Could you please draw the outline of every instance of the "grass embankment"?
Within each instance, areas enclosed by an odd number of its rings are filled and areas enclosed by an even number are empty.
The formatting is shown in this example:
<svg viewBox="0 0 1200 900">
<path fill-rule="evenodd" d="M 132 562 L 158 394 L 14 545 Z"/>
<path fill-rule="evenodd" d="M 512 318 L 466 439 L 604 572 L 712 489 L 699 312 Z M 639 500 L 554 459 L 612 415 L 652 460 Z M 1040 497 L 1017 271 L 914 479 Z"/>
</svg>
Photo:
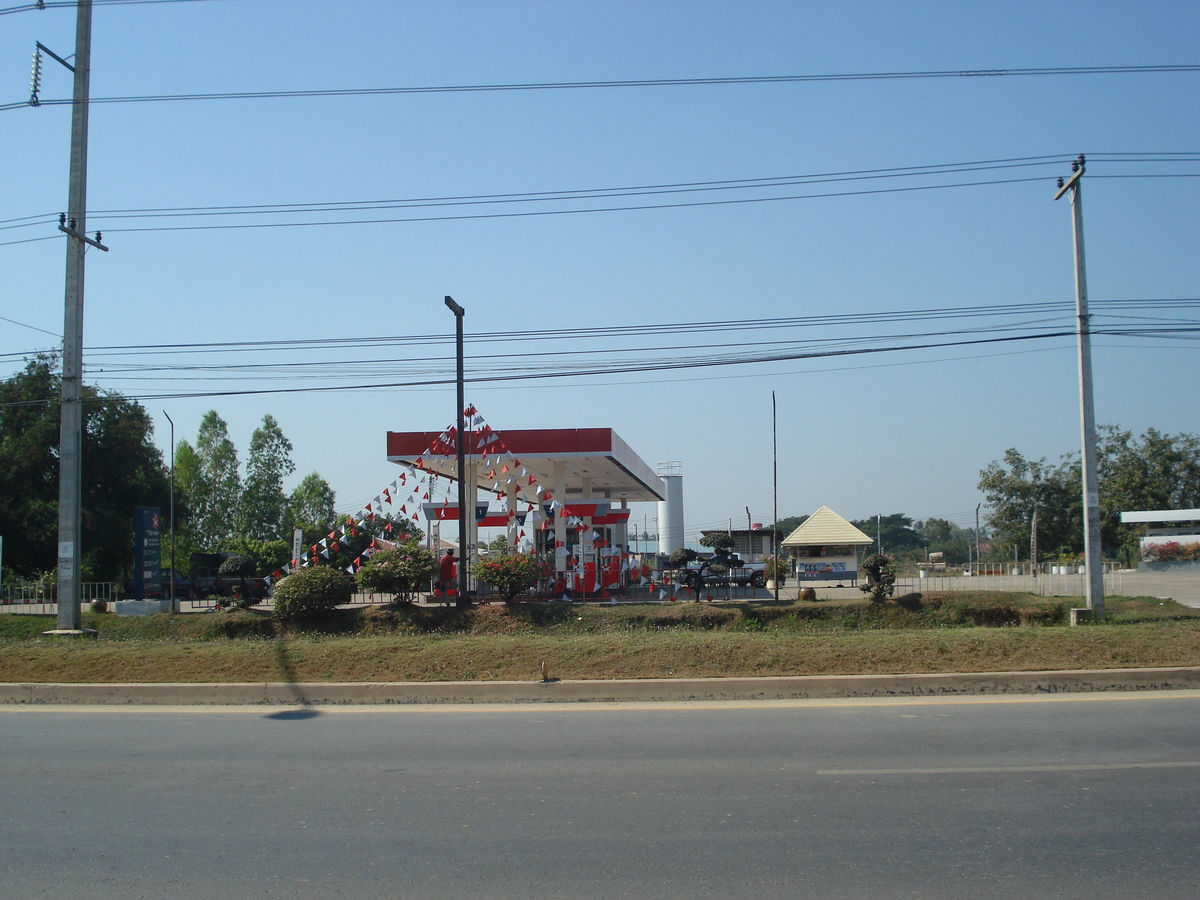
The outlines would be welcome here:
<svg viewBox="0 0 1200 900">
<path fill-rule="evenodd" d="M 54 627 L 53 617 L 0 615 L 0 682 L 190 682 L 536 680 L 543 659 L 553 677 L 570 679 L 694 677 L 1079 669 L 1200 665 L 1200 610 L 1149 598 L 1108 598 L 1108 625 L 1066 628 L 1066 610 L 1079 601 L 1030 595 L 979 592 L 906 597 L 880 606 L 868 602 L 673 604 L 602 606 L 534 604 L 464 610 L 378 607 L 340 611 L 319 623 L 283 630 L 266 614 L 243 611 L 202 615 L 138 617 L 86 614 L 84 625 L 100 632 L 97 640 L 67 641 L 41 638 L 40 632 Z"/>
</svg>

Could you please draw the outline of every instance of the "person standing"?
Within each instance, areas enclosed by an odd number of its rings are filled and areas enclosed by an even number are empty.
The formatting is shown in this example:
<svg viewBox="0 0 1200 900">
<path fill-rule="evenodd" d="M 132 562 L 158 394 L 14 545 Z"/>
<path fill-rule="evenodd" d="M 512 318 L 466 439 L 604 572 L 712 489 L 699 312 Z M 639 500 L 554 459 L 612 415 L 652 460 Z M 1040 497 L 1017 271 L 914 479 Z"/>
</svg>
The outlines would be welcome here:
<svg viewBox="0 0 1200 900">
<path fill-rule="evenodd" d="M 443 594 L 453 596 L 457 594 L 457 562 L 454 549 L 450 547 L 441 559 L 439 567 L 439 592 Z"/>
</svg>

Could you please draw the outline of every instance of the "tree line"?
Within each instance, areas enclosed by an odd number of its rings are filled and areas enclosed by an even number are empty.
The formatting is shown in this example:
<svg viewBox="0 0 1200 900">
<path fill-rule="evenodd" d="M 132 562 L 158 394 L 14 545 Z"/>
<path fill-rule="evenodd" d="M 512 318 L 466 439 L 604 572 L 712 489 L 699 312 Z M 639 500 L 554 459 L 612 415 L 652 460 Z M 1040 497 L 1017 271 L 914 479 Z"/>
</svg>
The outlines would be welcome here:
<svg viewBox="0 0 1200 900">
<path fill-rule="evenodd" d="M 176 567 L 186 572 L 191 551 L 239 552 L 254 557 L 259 569 L 268 571 L 290 558 L 292 529 L 303 528 L 308 545 L 317 542 L 329 532 L 336 521 L 334 490 L 316 471 L 304 477 L 289 494 L 283 483 L 295 470 L 291 444 L 272 415 L 266 415 L 251 437 L 244 473 L 225 421 L 213 410 L 204 415 L 194 444 L 182 439 L 175 450 Z M 84 386 L 82 476 L 83 580 L 118 581 L 129 575 L 133 561 L 133 511 L 136 506 L 156 506 L 168 515 L 172 490 L 170 465 L 153 441 L 153 421 L 142 405 L 117 393 Z M 45 353 L 27 361 L 23 369 L 0 383 L 0 534 L 4 539 L 4 566 L 6 578 L 53 578 L 57 556 L 61 376 L 57 356 Z M 361 550 L 356 539 L 330 554 L 330 561 L 350 563 L 345 554 Z M 382 521 L 354 531 L 389 533 L 397 524 Z M 168 565 L 168 539 L 164 530 L 164 565 Z"/>
<path fill-rule="evenodd" d="M 252 556 L 261 575 L 290 559 L 292 530 L 303 529 L 306 547 L 317 543 L 331 531 L 336 521 L 334 490 L 317 472 L 308 473 L 289 494 L 283 484 L 295 471 L 291 444 L 274 418 L 267 414 L 251 436 L 244 469 L 224 421 L 214 409 L 203 417 L 194 443 L 182 439 L 175 452 L 176 561 L 184 571 L 192 551 L 230 551 Z M 84 386 L 81 570 L 85 580 L 121 580 L 133 563 L 133 511 L 136 506 L 170 507 L 171 471 L 153 440 L 153 421 L 140 404 L 117 393 Z M 23 370 L 0 382 L 0 523 L 6 577 L 51 577 L 56 567 L 61 379 L 56 355 L 46 354 L 28 360 Z M 978 486 L 989 506 L 979 538 L 995 546 L 992 557 L 1075 557 L 1084 550 L 1079 454 L 1066 453 L 1055 463 L 1029 458 L 1013 447 L 981 471 Z M 1098 428 L 1102 543 L 1108 558 L 1136 553 L 1141 528 L 1120 524 L 1120 513 L 1127 510 L 1200 508 L 1200 437 L 1192 434 L 1167 434 L 1151 428 L 1140 436 L 1107 424 Z M 975 532 L 938 517 L 920 521 L 899 513 L 851 522 L 871 537 L 878 534 L 885 552 L 913 559 L 941 550 L 949 564 L 966 562 L 976 542 Z M 322 550 L 321 561 L 347 568 L 373 538 L 416 533 L 418 527 L 400 516 L 352 526 L 346 539 Z M 808 517 L 796 516 L 777 521 L 775 528 L 785 537 Z"/>
<path fill-rule="evenodd" d="M 1122 511 L 1192 509 L 1200 507 L 1200 436 L 1185 433 L 1170 435 L 1150 427 L 1140 437 L 1111 424 L 1097 428 L 1097 459 L 1099 478 L 1102 547 L 1107 558 L 1124 557 L 1127 563 L 1136 558 L 1142 526 L 1121 524 L 1119 515 Z M 1065 453 L 1056 464 L 1044 459 L 1029 459 L 1012 447 L 980 473 L 979 489 L 985 494 L 990 510 L 986 522 L 1008 557 L 1029 558 L 1034 551 L 1041 559 L 1076 557 L 1083 553 L 1083 515 L 1081 466 L 1078 453 Z"/>
</svg>

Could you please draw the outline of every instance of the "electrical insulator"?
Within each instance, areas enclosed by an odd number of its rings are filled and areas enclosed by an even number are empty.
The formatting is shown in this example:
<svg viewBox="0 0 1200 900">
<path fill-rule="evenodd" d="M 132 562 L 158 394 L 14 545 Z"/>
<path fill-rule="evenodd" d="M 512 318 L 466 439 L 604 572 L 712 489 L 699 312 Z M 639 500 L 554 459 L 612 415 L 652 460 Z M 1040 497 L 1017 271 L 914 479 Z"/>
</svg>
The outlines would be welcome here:
<svg viewBox="0 0 1200 900">
<path fill-rule="evenodd" d="M 40 49 L 35 49 L 32 66 L 31 77 L 31 93 L 29 104 L 36 107 L 40 104 L 38 94 L 40 89 L 41 71 L 41 56 Z"/>
</svg>

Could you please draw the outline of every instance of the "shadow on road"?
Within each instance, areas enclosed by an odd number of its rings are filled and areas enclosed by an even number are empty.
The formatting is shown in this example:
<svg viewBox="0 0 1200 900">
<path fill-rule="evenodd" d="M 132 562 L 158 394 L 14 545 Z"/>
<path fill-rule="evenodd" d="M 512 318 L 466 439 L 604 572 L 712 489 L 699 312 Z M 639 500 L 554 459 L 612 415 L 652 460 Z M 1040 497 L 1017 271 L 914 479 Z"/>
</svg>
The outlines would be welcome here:
<svg viewBox="0 0 1200 900">
<path fill-rule="evenodd" d="M 300 707 L 300 709 L 284 710 L 266 715 L 265 718 L 280 721 L 288 721 L 312 719 L 321 715 L 320 711 L 312 707 L 311 703 L 304 693 L 296 678 L 295 669 L 288 652 L 286 639 L 280 636 L 275 638 L 274 647 L 280 671 L 283 677 L 282 681 L 288 685 Z"/>
</svg>

